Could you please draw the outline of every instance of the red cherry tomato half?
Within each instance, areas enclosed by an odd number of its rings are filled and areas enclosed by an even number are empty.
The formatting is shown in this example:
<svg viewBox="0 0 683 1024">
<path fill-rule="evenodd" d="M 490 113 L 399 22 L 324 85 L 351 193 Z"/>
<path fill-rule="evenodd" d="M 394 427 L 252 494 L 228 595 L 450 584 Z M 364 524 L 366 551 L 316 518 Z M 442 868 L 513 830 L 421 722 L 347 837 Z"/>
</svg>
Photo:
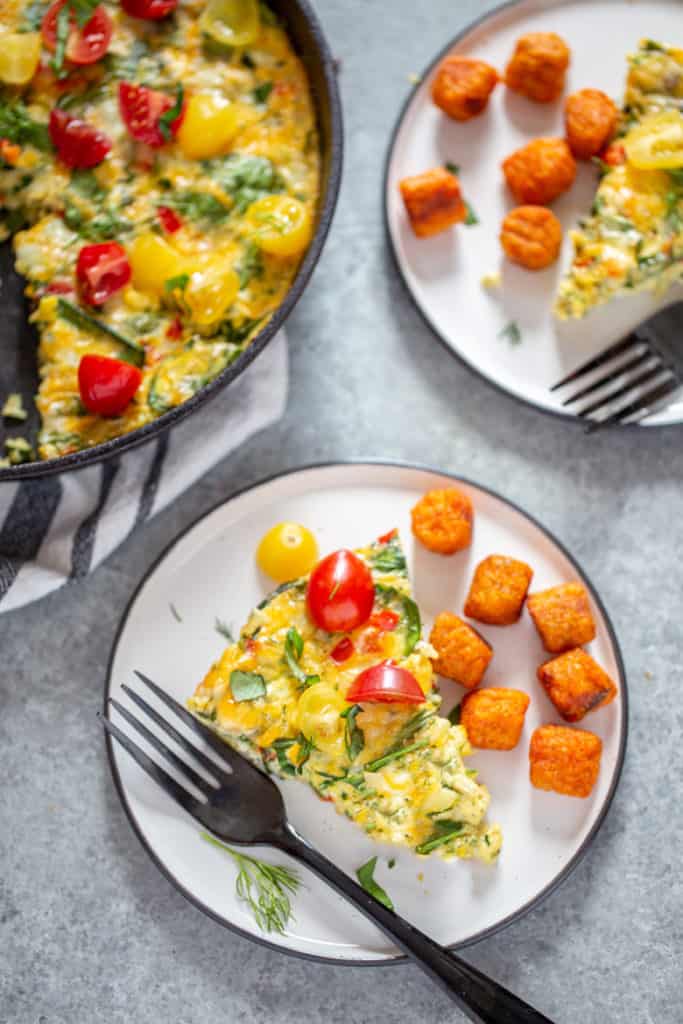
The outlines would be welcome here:
<svg viewBox="0 0 683 1024">
<path fill-rule="evenodd" d="M 312 620 L 319 627 L 329 632 L 347 632 L 363 624 L 370 616 L 374 601 L 374 586 L 370 571 L 365 563 L 351 551 L 342 549 L 324 558 L 311 573 L 307 593 L 307 605 Z"/>
<path fill-rule="evenodd" d="M 390 661 L 385 661 L 370 667 L 358 675 L 347 692 L 346 698 L 350 703 L 374 702 L 385 703 L 398 702 L 419 704 L 425 702 L 425 697 L 415 677 L 408 671 Z"/>
<path fill-rule="evenodd" d="M 370 625 L 382 632 L 390 632 L 395 630 L 400 620 L 400 616 L 395 612 L 390 609 L 385 609 L 373 614 L 370 619 Z"/>
<path fill-rule="evenodd" d="M 89 354 L 82 357 L 79 364 L 78 375 L 80 394 L 84 405 L 92 413 L 103 416 L 117 416 L 123 412 L 133 397 L 141 383 L 142 377 L 140 369 L 129 364 L 115 359 L 93 354 Z"/>
<path fill-rule="evenodd" d="M 48 128 L 50 136 L 59 157 L 70 168 L 91 168 L 101 163 L 111 149 L 111 143 L 107 136 L 79 118 L 71 116 L 64 110 L 56 108 L 51 111 Z"/>
<path fill-rule="evenodd" d="M 114 241 L 84 246 L 80 251 L 77 262 L 76 273 L 80 294 L 85 302 L 93 306 L 101 306 L 114 294 L 126 285 L 131 277 L 131 269 L 126 252 L 121 245 Z"/>
<path fill-rule="evenodd" d="M 70 11 L 70 25 L 65 54 L 68 60 L 77 65 L 87 65 L 97 62 L 106 52 L 112 37 L 113 25 L 111 18 L 101 4 L 95 8 L 91 17 L 83 26 L 79 26 L 74 11 Z M 42 21 L 41 30 L 45 46 L 52 52 L 56 51 L 57 39 L 57 22 L 60 11 L 69 0 L 57 0 L 48 9 Z"/>
<path fill-rule="evenodd" d="M 119 86 L 119 105 L 121 116 L 129 133 L 135 140 L 156 148 L 164 145 L 167 140 L 159 127 L 159 118 L 174 106 L 175 100 L 164 93 L 142 86 L 122 82 Z M 181 123 L 184 111 L 169 125 L 170 135 L 175 135 Z"/>
<path fill-rule="evenodd" d="M 165 206 L 161 206 L 157 208 L 157 215 L 163 229 L 168 233 L 174 233 L 182 227 L 183 221 L 173 209 Z"/>
<path fill-rule="evenodd" d="M 354 654 L 354 642 L 348 637 L 343 637 L 330 652 L 330 657 L 338 664 L 347 660 Z"/>
<path fill-rule="evenodd" d="M 124 11 L 129 15 L 137 18 L 151 20 L 159 20 L 165 17 L 175 10 L 178 0 L 121 0 L 121 5 Z"/>
</svg>

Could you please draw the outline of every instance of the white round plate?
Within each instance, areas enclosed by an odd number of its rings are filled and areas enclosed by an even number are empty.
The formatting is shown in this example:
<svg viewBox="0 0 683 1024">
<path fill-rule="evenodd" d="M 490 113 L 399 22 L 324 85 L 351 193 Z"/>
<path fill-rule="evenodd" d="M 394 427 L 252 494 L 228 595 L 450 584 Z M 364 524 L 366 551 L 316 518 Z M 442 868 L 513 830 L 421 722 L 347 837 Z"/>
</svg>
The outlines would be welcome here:
<svg viewBox="0 0 683 1024">
<path fill-rule="evenodd" d="M 682 297 L 682 288 L 672 289 L 664 299 L 645 294 L 618 298 L 582 320 L 558 323 L 551 312 L 558 280 L 571 262 L 572 248 L 569 231 L 590 208 L 598 177 L 594 165 L 581 161 L 575 185 L 552 206 L 566 230 L 560 260 L 546 271 L 530 272 L 503 259 L 498 235 L 504 216 L 515 204 L 505 185 L 500 165 L 506 156 L 536 136 L 563 135 L 563 103 L 535 104 L 498 84 L 485 114 L 464 124 L 452 121 L 432 103 L 430 89 L 437 63 L 451 50 L 481 58 L 503 71 L 519 36 L 530 31 L 555 31 L 565 39 L 573 54 L 565 94 L 586 87 L 600 88 L 621 103 L 627 70 L 627 59 L 643 36 L 681 45 L 680 0 L 519 0 L 489 13 L 449 43 L 422 76 L 401 113 L 387 159 L 385 190 L 387 226 L 398 267 L 416 304 L 437 335 L 475 371 L 510 394 L 543 410 L 573 417 L 550 387 L 579 365 L 627 333 L 657 309 Z M 464 193 L 480 220 L 478 226 L 459 226 L 428 239 L 417 239 L 409 225 L 398 189 L 400 179 L 448 162 L 458 165 Z M 683 396 L 678 395 L 641 423 L 656 425 L 683 423 Z M 499 334 L 510 321 L 519 324 L 522 341 L 515 346 Z M 483 275 L 500 271 L 502 285 L 489 291 L 482 284 Z"/>
<path fill-rule="evenodd" d="M 599 828 L 615 791 L 623 759 L 627 729 L 626 684 L 618 645 L 603 606 L 576 563 L 538 523 L 500 497 L 473 484 L 455 480 L 472 497 L 476 518 L 472 548 L 451 558 L 434 555 L 412 543 L 409 510 L 428 488 L 453 485 L 453 478 L 427 469 L 385 464 L 345 464 L 307 468 L 271 479 L 230 499 L 200 520 L 167 549 L 133 595 L 112 651 L 106 694 L 128 704 L 121 684 L 135 684 L 134 669 L 140 669 L 183 703 L 225 646 L 213 627 L 218 616 L 236 631 L 270 587 L 255 568 L 254 553 L 262 533 L 279 520 L 299 521 L 314 531 L 322 553 L 362 545 L 391 528 L 400 527 L 426 636 L 436 614 L 447 608 L 460 612 L 476 562 L 494 551 L 526 560 L 534 568 L 533 590 L 579 577 L 590 590 L 597 627 L 592 653 L 619 685 L 619 698 L 583 723 L 604 740 L 600 778 L 589 800 L 572 799 L 533 789 L 528 781 L 528 743 L 536 725 L 560 720 L 534 677 L 537 665 L 546 658 L 527 613 L 514 627 L 481 627 L 496 652 L 484 683 L 520 688 L 533 695 L 522 739 L 514 752 L 475 752 L 468 763 L 479 770 L 492 795 L 489 819 L 501 823 L 504 846 L 497 865 L 418 858 L 409 851 L 376 843 L 300 782 L 282 783 L 289 819 L 307 839 L 350 874 L 374 855 L 379 856 L 376 876 L 393 898 L 398 912 L 441 943 L 459 945 L 472 942 L 525 912 L 567 876 Z M 260 934 L 248 909 L 234 896 L 235 869 L 227 856 L 199 839 L 200 827 L 171 801 L 116 744 L 107 748 L 117 788 L 136 833 L 161 870 L 195 904 L 222 923 L 286 951 L 332 961 L 373 962 L 397 959 L 398 953 L 378 930 L 308 872 L 293 904 L 296 918 L 284 936 Z M 462 698 L 460 686 L 443 681 L 444 710 Z M 282 854 L 261 848 L 259 856 L 283 862 Z"/>
</svg>

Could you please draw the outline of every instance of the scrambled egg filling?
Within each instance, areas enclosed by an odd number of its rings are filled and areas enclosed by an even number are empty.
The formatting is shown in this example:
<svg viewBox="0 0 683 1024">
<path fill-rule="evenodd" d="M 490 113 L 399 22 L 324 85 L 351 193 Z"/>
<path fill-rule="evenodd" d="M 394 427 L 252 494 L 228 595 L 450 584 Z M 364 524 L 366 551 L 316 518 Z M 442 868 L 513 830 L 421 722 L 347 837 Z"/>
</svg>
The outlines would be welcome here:
<svg viewBox="0 0 683 1024">
<path fill-rule="evenodd" d="M 621 292 L 647 290 L 663 291 L 683 276 L 683 50 L 665 48 L 647 39 L 631 58 L 619 136 L 612 147 L 621 163 L 602 165 L 603 173 L 590 214 L 572 234 L 575 252 L 571 269 L 560 285 L 555 310 L 560 319 L 579 317 Z"/>
<path fill-rule="evenodd" d="M 253 612 L 235 644 L 229 646 L 190 698 L 188 706 L 230 744 L 262 768 L 280 776 L 304 781 L 374 839 L 408 847 L 420 854 L 493 861 L 501 849 L 501 830 L 484 822 L 490 794 L 476 779 L 477 772 L 466 769 L 462 759 L 471 752 L 465 729 L 440 716 L 430 657 L 435 654 L 421 638 L 419 612 L 411 597 L 405 560 L 397 537 L 356 552 L 370 567 L 375 585 L 375 604 L 372 619 L 352 632 L 353 656 L 339 665 L 330 655 L 341 638 L 314 627 L 306 611 L 306 578 L 281 587 Z M 424 705 L 368 703 L 351 705 L 344 697 L 360 671 L 389 658 L 412 673 L 424 692 Z M 250 699 L 237 700 L 231 685 L 237 671 L 252 680 L 257 673 L 265 684 L 265 692 Z M 386 609 L 393 612 L 391 629 L 382 625 Z M 302 646 L 292 644 L 292 630 L 301 638 Z"/>
<path fill-rule="evenodd" d="M 0 240 L 14 234 L 17 270 L 28 279 L 26 292 L 35 305 L 32 318 L 40 333 L 40 385 L 37 403 L 43 420 L 38 449 L 43 459 L 62 455 L 131 431 L 186 400 L 236 358 L 279 305 L 292 282 L 311 235 L 320 186 L 319 143 L 307 74 L 281 25 L 265 5 L 261 7 L 259 35 L 247 46 L 226 48 L 200 30 L 206 0 L 184 0 L 172 16 L 158 22 L 127 17 L 118 4 L 103 2 L 113 24 L 113 37 L 105 57 L 60 79 L 48 68 L 48 53 L 27 87 L 0 86 Z M 144 382 L 123 414 L 109 419 L 88 413 L 81 403 L 77 375 L 79 360 L 87 352 L 140 361 Z M 88 314 L 112 330 L 105 332 L 77 313 L 84 308 L 75 285 L 75 266 L 81 246 L 111 240 L 124 245 L 133 273 L 129 284 Z M 158 149 L 133 140 L 121 117 L 118 88 L 122 82 L 149 87 L 174 99 L 183 88 L 186 113 L 177 134 Z M 70 169 L 57 158 L 46 125 L 56 106 L 108 135 L 110 153 L 93 169 Z M 38 31 L 47 5 L 0 0 L 0 24 L 17 32 Z M 168 234 L 162 221 L 164 207 L 175 215 L 181 226 Z"/>
</svg>

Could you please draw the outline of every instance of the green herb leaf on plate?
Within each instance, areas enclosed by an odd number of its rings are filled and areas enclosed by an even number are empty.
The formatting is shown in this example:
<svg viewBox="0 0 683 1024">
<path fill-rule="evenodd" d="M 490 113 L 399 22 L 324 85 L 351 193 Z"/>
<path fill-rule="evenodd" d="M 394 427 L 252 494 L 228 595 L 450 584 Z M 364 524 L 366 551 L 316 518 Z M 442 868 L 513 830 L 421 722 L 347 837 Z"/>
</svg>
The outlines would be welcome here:
<svg viewBox="0 0 683 1024">
<path fill-rule="evenodd" d="M 520 328 L 516 321 L 511 321 L 499 331 L 497 337 L 500 339 L 507 339 L 511 345 L 515 346 L 521 343 L 522 337 Z"/>
<path fill-rule="evenodd" d="M 394 910 L 393 902 L 386 892 L 374 879 L 374 872 L 377 860 L 377 855 L 356 870 L 356 875 L 359 882 L 363 889 L 390 910 Z"/>
<path fill-rule="evenodd" d="M 173 616 L 177 622 L 182 623 L 183 620 L 178 611 L 173 603 L 169 603 L 169 607 L 171 612 Z"/>
<path fill-rule="evenodd" d="M 234 643 L 234 638 L 231 630 L 228 625 L 218 618 L 216 618 L 214 627 L 217 633 L 225 638 L 230 644 Z"/>
<path fill-rule="evenodd" d="M 444 165 L 445 169 L 450 173 L 456 176 L 460 173 L 460 166 L 456 164 L 449 161 L 446 161 Z"/>
<path fill-rule="evenodd" d="M 478 217 L 470 203 L 465 199 L 466 212 L 466 216 L 464 222 L 465 226 L 473 226 L 479 224 L 480 222 Z"/>
</svg>

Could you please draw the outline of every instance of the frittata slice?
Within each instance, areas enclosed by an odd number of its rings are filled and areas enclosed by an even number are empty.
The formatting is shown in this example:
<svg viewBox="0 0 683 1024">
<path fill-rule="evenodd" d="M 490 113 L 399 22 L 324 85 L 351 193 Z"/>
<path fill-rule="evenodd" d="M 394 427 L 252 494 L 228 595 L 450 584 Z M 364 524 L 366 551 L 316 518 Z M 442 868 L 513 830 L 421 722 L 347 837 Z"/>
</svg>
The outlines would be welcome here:
<svg viewBox="0 0 683 1024">
<path fill-rule="evenodd" d="M 619 137 L 611 148 L 617 159 L 616 165 L 602 163 L 603 172 L 590 215 L 582 219 L 572 235 L 575 251 L 572 266 L 559 287 L 555 310 L 560 319 L 578 318 L 621 293 L 649 290 L 662 292 L 683 277 L 683 51 L 645 40 L 631 57 Z M 638 155 L 645 145 L 649 156 L 644 162 L 653 166 L 643 167 Z M 675 149 L 663 152 L 664 139 L 674 141 Z"/>
<path fill-rule="evenodd" d="M 422 638 L 419 611 L 412 598 L 405 558 L 396 533 L 355 552 L 371 569 L 376 599 L 370 621 L 346 635 L 353 641 L 353 655 L 340 665 L 330 656 L 341 638 L 313 626 L 306 608 L 307 576 L 282 586 L 263 601 L 250 616 L 237 642 L 228 647 L 189 700 L 188 707 L 232 746 L 261 768 L 281 777 L 304 781 L 374 839 L 410 848 L 417 853 L 494 861 L 501 848 L 501 830 L 484 822 L 489 800 L 488 790 L 476 780 L 476 771 L 466 769 L 462 759 L 471 752 L 465 729 L 438 715 L 441 697 L 436 693 L 431 659 L 436 654 Z M 369 703 L 353 704 L 344 699 L 352 683 L 363 669 L 389 659 L 412 673 L 424 693 L 423 705 Z"/>
</svg>

